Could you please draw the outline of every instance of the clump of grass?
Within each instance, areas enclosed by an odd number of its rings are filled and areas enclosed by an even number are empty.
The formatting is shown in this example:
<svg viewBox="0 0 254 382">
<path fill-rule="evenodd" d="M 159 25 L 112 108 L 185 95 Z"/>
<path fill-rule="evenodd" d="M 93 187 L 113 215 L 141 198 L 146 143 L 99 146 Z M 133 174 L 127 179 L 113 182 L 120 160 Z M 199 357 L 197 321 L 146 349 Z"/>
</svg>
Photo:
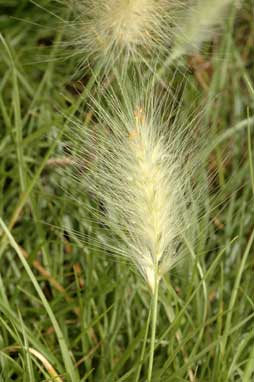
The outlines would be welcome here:
<svg viewBox="0 0 254 382">
<path fill-rule="evenodd" d="M 145 381 L 146 367 L 135 376 L 141 365 L 146 366 L 148 359 L 146 348 L 141 350 L 147 316 L 148 296 L 142 293 L 139 280 L 130 277 L 128 268 L 122 264 L 111 262 L 107 256 L 99 259 L 95 246 L 108 224 L 108 211 L 102 195 L 100 205 L 103 224 L 93 224 L 84 210 L 66 200 L 55 186 L 57 160 L 47 161 L 57 143 L 48 141 L 45 136 L 53 136 L 54 126 L 62 127 L 65 121 L 56 112 L 55 103 L 57 99 L 63 108 L 63 115 L 83 114 L 85 101 L 66 90 L 63 98 L 59 88 L 73 70 L 65 66 L 63 71 L 58 71 L 56 52 L 52 52 L 52 62 L 40 64 L 41 72 L 35 64 L 28 67 L 27 62 L 34 59 L 30 48 L 36 49 L 42 31 L 37 35 L 31 22 L 24 29 L 24 23 L 11 17 L 14 9 L 19 18 L 42 22 L 43 11 L 27 0 L 23 1 L 13 0 L 4 10 L 1 25 L 13 57 L 13 63 L 3 48 L 3 59 L 0 66 L 1 76 L 0 116 L 1 120 L 1 183 L 0 214 L 8 224 L 9 230 L 0 232 L 1 248 L 0 302 L 1 319 L 0 338 L 0 377 L 5 381 L 36 381 L 57 377 L 74 382 L 87 381 Z M 149 379 L 152 373 L 155 381 L 206 380 L 251 382 L 253 378 L 253 285 L 252 281 L 253 213 L 253 168 L 253 100 L 251 67 L 253 62 L 253 1 L 247 0 L 248 8 L 243 12 L 236 30 L 234 43 L 229 29 L 219 53 L 228 60 L 212 60 L 211 86 L 207 87 L 209 98 L 215 100 L 207 110 L 207 119 L 211 132 L 210 148 L 214 150 L 209 160 L 211 167 L 219 171 L 218 187 L 223 193 L 224 177 L 232 177 L 232 182 L 226 191 L 229 198 L 229 207 L 215 212 L 211 208 L 209 199 L 205 197 L 206 214 L 200 224 L 201 232 L 195 250 L 178 269 L 181 274 L 169 271 L 173 289 L 165 276 L 160 290 L 157 323 L 153 326 L 150 355 L 157 348 L 153 374 L 149 360 Z M 88 174 L 89 166 L 99 164 L 102 155 L 113 152 L 106 149 L 115 141 L 110 126 L 120 118 L 114 114 L 118 102 L 114 96 L 113 102 L 114 108 L 110 110 L 112 102 L 101 102 L 104 111 L 97 111 L 91 131 L 87 134 L 87 126 L 79 128 L 79 169 L 80 181 L 85 183 L 85 190 L 89 189 L 86 180 L 93 180 Z M 140 97 L 127 108 L 122 105 L 121 127 L 132 121 L 134 132 L 142 121 L 149 121 L 162 132 L 160 147 L 167 143 L 168 129 L 174 132 L 174 113 L 170 112 L 170 124 L 158 107 L 152 120 L 146 104 Z M 206 98 L 192 73 L 187 73 L 188 90 L 181 109 L 185 108 L 197 95 Z M 126 253 L 129 249 L 119 233 L 124 226 L 120 225 L 111 239 L 111 251 Z M 60 225 L 67 221 L 79 234 L 62 235 L 55 232 L 51 224 L 41 224 L 41 220 Z M 126 148 L 138 143 L 140 134 L 130 134 L 128 129 L 125 135 Z M 6 234 L 11 231 L 9 239 L 18 254 L 21 245 L 20 262 L 15 258 L 14 250 L 7 245 Z M 225 164 L 222 160 L 225 147 L 231 151 L 231 159 Z M 109 139 L 109 143 L 98 158 L 97 147 Z M 153 293 L 153 318 L 156 323 L 156 289 Z M 87 150 L 85 141 L 80 134 L 92 141 L 92 152 Z M 54 20 L 45 17 L 45 24 L 51 29 L 55 27 Z M 94 205 L 95 192 L 92 187 L 87 199 Z M 79 241 L 79 235 L 88 233 L 89 237 L 84 244 Z M 176 261 L 185 249 L 176 245 Z M 193 165 L 191 152 L 186 159 L 186 166 Z M 51 8 L 53 3 L 43 0 L 39 4 Z M 27 275 L 22 265 L 30 264 L 31 270 Z M 27 262 L 21 260 L 25 252 L 30 256 Z M 45 272 L 38 274 L 38 260 Z M 71 165 L 72 161 L 63 159 L 60 164 Z M 40 364 L 38 355 L 43 355 L 44 369 Z M 48 363 L 54 368 L 55 372 L 45 367 Z M 232 190 L 241 188 L 241 192 L 232 194 Z M 52 326 L 52 319 L 57 330 L 55 335 Z M 187 216 L 193 207 L 187 205 Z M 22 173 L 27 181 L 22 186 Z M 40 291 L 41 304 L 35 291 Z M 248 106 L 250 118 L 245 119 Z M 157 341 L 153 340 L 157 327 Z M 55 279 L 61 284 L 56 289 Z M 103 123 L 103 113 L 108 116 Z M 188 139 L 184 137 L 182 148 Z"/>
</svg>

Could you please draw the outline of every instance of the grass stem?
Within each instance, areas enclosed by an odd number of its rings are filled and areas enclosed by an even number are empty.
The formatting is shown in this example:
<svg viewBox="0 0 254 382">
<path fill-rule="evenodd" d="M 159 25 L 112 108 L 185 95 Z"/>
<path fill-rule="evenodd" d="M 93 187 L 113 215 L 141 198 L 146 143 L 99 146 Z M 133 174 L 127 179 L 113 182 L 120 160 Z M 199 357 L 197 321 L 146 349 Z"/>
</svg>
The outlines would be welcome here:
<svg viewBox="0 0 254 382">
<path fill-rule="evenodd" d="M 151 324 L 151 334 L 150 353 L 148 369 L 148 382 L 152 382 L 152 376 L 154 357 L 155 344 L 156 332 L 157 317 L 158 305 L 158 294 L 159 286 L 157 274 L 157 270 L 156 269 L 155 276 L 155 285 L 153 294 L 152 299 Z"/>
<path fill-rule="evenodd" d="M 144 337 L 143 342 L 143 344 L 140 357 L 140 362 L 138 368 L 138 370 L 136 376 L 135 382 L 139 382 L 140 380 L 140 376 L 142 368 L 145 355 L 145 353 L 147 341 L 149 330 L 150 323 L 151 319 L 151 312 L 152 306 L 149 310 L 149 314 L 147 320 L 146 328 Z"/>
</svg>

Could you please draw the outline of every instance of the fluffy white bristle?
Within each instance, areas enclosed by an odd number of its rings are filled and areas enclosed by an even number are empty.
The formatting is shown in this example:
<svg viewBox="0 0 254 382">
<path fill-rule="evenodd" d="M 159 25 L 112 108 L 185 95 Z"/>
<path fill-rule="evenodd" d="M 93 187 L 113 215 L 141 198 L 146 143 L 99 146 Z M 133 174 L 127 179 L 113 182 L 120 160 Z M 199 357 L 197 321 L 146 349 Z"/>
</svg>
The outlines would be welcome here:
<svg viewBox="0 0 254 382">
<path fill-rule="evenodd" d="M 104 213 L 102 218 L 107 227 L 120 238 L 119 252 L 127 258 L 133 261 L 153 291 L 157 280 L 174 265 L 179 256 L 178 249 L 190 227 L 190 216 L 193 206 L 194 194 L 191 184 L 195 163 L 192 153 L 193 145 L 189 144 L 189 136 L 188 129 L 181 126 L 176 126 L 176 122 L 171 121 L 172 115 L 166 116 L 154 101 L 152 89 L 143 97 L 138 96 L 131 100 L 126 90 L 123 97 L 123 105 L 118 101 L 116 95 L 107 96 L 110 107 L 104 109 L 101 105 L 96 105 L 96 116 L 100 123 L 88 133 L 87 129 L 79 132 L 73 140 L 78 146 L 75 155 L 79 157 L 78 163 L 84 163 L 84 158 L 93 158 L 87 169 L 81 176 L 89 190 L 102 203 Z M 84 132 L 84 138 L 79 134 Z"/>
<path fill-rule="evenodd" d="M 173 50 L 172 55 L 177 56 L 199 50 L 203 42 L 208 41 L 213 35 L 219 27 L 225 24 L 225 18 L 231 7 L 237 4 L 239 0 L 196 0 L 187 7 L 185 12 L 182 16 L 181 20 L 176 24 L 174 34 Z"/>
<path fill-rule="evenodd" d="M 174 17 L 174 9 L 180 0 L 106 0 L 82 0 L 74 3 L 77 16 L 75 33 L 73 37 L 73 41 L 79 50 L 86 55 L 91 56 L 96 60 L 106 59 L 107 66 L 121 57 L 125 62 L 131 59 L 136 59 L 144 53 L 150 53 L 159 48 L 164 50 L 170 38 L 170 30 Z"/>
</svg>

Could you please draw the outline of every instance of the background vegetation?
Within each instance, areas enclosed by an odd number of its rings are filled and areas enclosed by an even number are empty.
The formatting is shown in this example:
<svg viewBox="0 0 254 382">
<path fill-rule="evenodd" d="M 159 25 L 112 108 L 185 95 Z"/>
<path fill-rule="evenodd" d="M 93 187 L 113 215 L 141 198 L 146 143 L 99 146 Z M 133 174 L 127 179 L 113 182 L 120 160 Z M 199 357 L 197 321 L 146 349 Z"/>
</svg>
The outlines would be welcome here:
<svg viewBox="0 0 254 382">
<path fill-rule="evenodd" d="M 69 119 L 75 116 L 84 122 L 90 118 L 85 96 L 94 89 L 89 87 L 89 69 L 80 76 L 76 71 L 75 57 L 66 60 L 68 53 L 62 54 L 58 47 L 65 39 L 60 18 L 67 19 L 69 11 L 58 1 L 0 0 L 0 223 L 0 381 L 63 381 L 136 382 L 142 344 L 145 333 L 150 301 L 149 292 L 139 277 L 123 261 L 116 261 L 96 243 L 105 235 L 103 227 L 93 222 L 83 206 L 92 202 L 67 182 L 72 199 L 62 191 L 66 181 L 57 169 L 70 165 L 65 156 L 65 148 L 58 138 L 59 132 L 69 127 Z M 241 9 L 227 16 L 222 34 L 211 42 L 202 53 L 184 59 L 174 80 L 178 85 L 185 84 L 182 93 L 182 108 L 207 104 L 202 117 L 211 138 L 207 170 L 217 174 L 211 185 L 212 198 L 204 203 L 205 213 L 200 222 L 200 235 L 195 254 L 182 262 L 165 279 L 161 287 L 153 382 L 197 381 L 201 382 L 254 381 L 254 287 L 253 279 L 254 193 L 254 0 L 247 0 Z M 139 381 L 145 381 L 145 371 L 148 355 L 145 351 L 143 369 Z M 172 76 L 172 70 L 164 74 L 163 81 L 167 84 Z M 216 209 L 212 197 L 216 192 Z"/>
</svg>

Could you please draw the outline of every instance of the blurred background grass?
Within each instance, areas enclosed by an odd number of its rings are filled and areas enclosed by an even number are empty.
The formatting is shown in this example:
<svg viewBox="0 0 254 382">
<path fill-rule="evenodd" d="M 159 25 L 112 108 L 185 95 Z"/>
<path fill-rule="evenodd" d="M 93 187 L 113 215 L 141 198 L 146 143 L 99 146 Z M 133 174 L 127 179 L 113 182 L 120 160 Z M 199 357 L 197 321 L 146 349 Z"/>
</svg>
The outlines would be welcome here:
<svg viewBox="0 0 254 382">
<path fill-rule="evenodd" d="M 76 63 L 74 58 L 64 60 L 57 47 L 65 38 L 60 19 L 66 20 L 68 12 L 60 1 L 0 1 L 0 215 L 1 219 L 0 240 L 0 381 L 98 381 L 102 382 L 124 381 L 135 382 L 137 373 L 150 303 L 149 292 L 131 269 L 120 261 L 115 261 L 96 243 L 104 235 L 103 228 L 92 222 L 83 205 L 92 203 L 87 196 L 79 195 L 74 185 L 70 192 L 77 200 L 68 197 L 62 190 L 66 180 L 58 174 L 58 166 L 67 166 L 64 145 L 57 139 L 60 130 L 69 126 L 69 118 L 76 116 L 82 121 L 89 117 L 84 95 L 89 86 L 89 71 L 85 72 L 80 81 L 73 75 Z M 196 248 L 196 254 L 183 262 L 165 280 L 161 289 L 154 371 L 154 382 L 197 381 L 201 382 L 254 381 L 254 288 L 253 277 L 254 203 L 254 169 L 254 2 L 249 0 L 225 20 L 225 29 L 202 53 L 188 58 L 176 77 L 175 82 L 186 84 L 182 95 L 182 107 L 188 108 L 188 104 L 206 105 L 202 119 L 209 129 L 210 151 L 207 167 L 210 172 L 216 171 L 216 209 L 210 199 L 205 204 L 206 213 L 199 223 L 201 232 Z M 145 381 L 147 352 L 139 381 Z M 173 72 L 168 70 L 163 79 L 167 85 Z"/>
</svg>

